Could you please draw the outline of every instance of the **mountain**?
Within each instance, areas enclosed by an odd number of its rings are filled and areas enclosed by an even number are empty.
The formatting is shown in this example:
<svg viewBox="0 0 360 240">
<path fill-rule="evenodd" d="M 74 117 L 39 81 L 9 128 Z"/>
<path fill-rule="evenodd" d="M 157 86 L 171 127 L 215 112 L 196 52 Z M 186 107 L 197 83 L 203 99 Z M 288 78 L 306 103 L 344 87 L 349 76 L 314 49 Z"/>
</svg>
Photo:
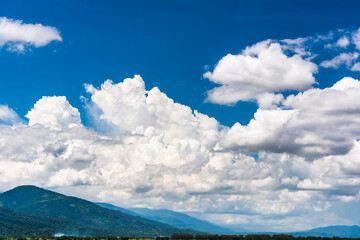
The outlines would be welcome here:
<svg viewBox="0 0 360 240">
<path fill-rule="evenodd" d="M 33 186 L 21 186 L 0 194 L 0 207 L 12 210 L 18 213 L 22 213 L 55 219 L 61 220 L 60 228 L 51 229 L 55 231 L 54 234 L 60 231 L 68 233 L 71 230 L 73 234 L 81 235 L 102 236 L 166 236 L 177 233 L 195 233 L 195 231 L 187 230 L 182 230 L 166 224 L 154 221 L 137 216 L 133 216 L 125 213 L 104 208 L 93 203 L 79 198 L 66 196 L 58 193 Z M 13 219 L 7 219 L 6 223 L 12 224 L 18 222 L 16 215 Z M 68 226 L 73 226 L 70 230 Z"/>
<path fill-rule="evenodd" d="M 356 238 L 360 238 L 360 226 L 353 225 L 355 226 L 330 226 L 326 227 L 316 228 L 309 230 L 300 232 L 296 232 L 290 233 L 291 235 L 296 236 L 300 236 L 305 237 L 309 236 L 320 237 L 339 237 Z"/>
<path fill-rule="evenodd" d="M 165 209 L 156 210 L 152 210 L 147 208 L 131 208 L 127 209 L 118 207 L 111 204 L 103 203 L 96 203 L 99 205 L 106 208 L 113 210 L 117 210 L 134 216 L 138 216 L 150 219 L 156 221 L 168 224 L 175 227 L 183 229 L 194 229 L 198 231 L 214 234 L 235 234 L 235 232 L 229 229 L 221 227 L 216 225 L 190 216 L 185 214 Z"/>
<path fill-rule="evenodd" d="M 93 235 L 104 236 L 109 232 L 106 230 L 74 223 L 65 219 L 54 218 L 39 216 L 20 212 L 12 211 L 12 210 L 0 207 L 0 236 L 51 236 L 58 233 L 69 235 L 84 235 L 82 236 Z"/>
</svg>

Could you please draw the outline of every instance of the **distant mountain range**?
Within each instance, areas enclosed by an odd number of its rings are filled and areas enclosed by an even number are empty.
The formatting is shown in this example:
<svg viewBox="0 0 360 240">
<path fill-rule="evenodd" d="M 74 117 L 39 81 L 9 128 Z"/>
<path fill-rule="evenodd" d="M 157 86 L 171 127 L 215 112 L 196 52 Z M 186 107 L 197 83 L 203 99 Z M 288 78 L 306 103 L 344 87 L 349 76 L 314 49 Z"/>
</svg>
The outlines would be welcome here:
<svg viewBox="0 0 360 240">
<path fill-rule="evenodd" d="M 292 235 L 298 237 L 296 236 L 308 237 L 306 236 L 323 237 L 339 237 L 356 238 L 360 238 L 360 227 L 355 225 L 353 226 L 332 226 L 317 228 L 312 229 L 307 231 L 295 232 L 289 233 Z"/>
<path fill-rule="evenodd" d="M 134 216 L 138 216 L 146 218 L 152 220 L 168 224 L 176 227 L 182 229 L 195 229 L 202 232 L 214 234 L 236 234 L 235 232 L 229 229 L 221 227 L 216 225 L 190 216 L 185 214 L 165 209 L 154 210 L 146 208 L 129 208 L 127 209 L 118 207 L 110 204 L 104 203 L 96 203 L 99 205 L 106 208 L 123 212 Z"/>
<path fill-rule="evenodd" d="M 57 234 L 84 236 L 131 236 L 135 237 L 158 236 L 168 236 L 172 234 L 179 234 L 183 233 L 196 234 L 208 233 L 215 234 L 239 234 L 230 230 L 196 218 L 177 212 L 164 209 L 160 210 L 153 210 L 145 208 L 132 208 L 128 209 L 122 208 L 106 203 L 93 203 L 79 198 L 66 196 L 58 193 L 33 186 L 21 186 L 0 194 L 0 236 L 49 236 Z M 360 226 L 328 226 L 330 227 L 317 228 L 306 231 L 299 232 L 285 233 L 295 236 L 343 237 L 360 238 Z M 261 234 L 248 232 L 247 234 Z"/>
</svg>

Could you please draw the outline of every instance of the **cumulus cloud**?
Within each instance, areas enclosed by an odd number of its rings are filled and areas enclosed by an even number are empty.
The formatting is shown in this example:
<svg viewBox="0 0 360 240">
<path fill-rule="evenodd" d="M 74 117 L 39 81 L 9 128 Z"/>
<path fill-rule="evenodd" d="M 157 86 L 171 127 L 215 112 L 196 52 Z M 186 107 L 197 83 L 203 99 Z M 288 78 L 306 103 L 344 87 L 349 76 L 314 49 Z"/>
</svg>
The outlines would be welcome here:
<svg viewBox="0 0 360 240">
<path fill-rule="evenodd" d="M 0 17 L 0 47 L 7 46 L 8 51 L 23 52 L 28 46 L 40 47 L 44 46 L 48 44 L 52 41 L 62 41 L 59 31 L 55 28 L 50 26 L 45 26 L 41 24 L 31 24 L 25 23 L 21 20 L 17 20 L 11 19 L 4 17 Z"/>
<path fill-rule="evenodd" d="M 203 76 L 219 86 L 207 91 L 207 101 L 214 103 L 228 105 L 233 105 L 240 101 L 249 101 L 256 102 L 261 109 L 269 109 L 279 107 L 285 95 L 290 91 L 303 91 L 312 88 L 316 83 L 314 75 L 318 72 L 317 61 L 321 67 L 337 69 L 344 64 L 348 70 L 355 71 L 359 71 L 360 67 L 358 62 L 360 45 L 360 29 L 339 29 L 322 35 L 318 35 L 293 39 L 274 40 L 270 39 L 255 44 L 242 50 L 240 54 L 228 54 L 221 59 L 216 65 L 212 71 L 207 71 Z"/>
<path fill-rule="evenodd" d="M 295 54 L 291 56 L 287 56 L 284 52 L 282 47 L 279 43 L 268 40 L 256 44 L 243 50 L 241 54 L 235 55 L 229 54 L 222 58 L 217 64 L 214 70 L 205 73 L 204 77 L 215 83 L 222 85 L 209 91 L 207 101 L 215 103 L 231 105 L 239 101 L 256 101 L 266 106 L 270 106 L 274 103 L 278 103 L 281 99 L 281 95 L 274 94 L 288 90 L 305 90 L 310 88 L 316 82 L 313 74 L 317 72 L 317 66 L 313 63 L 302 58 L 300 54 Z M 267 96 L 266 101 L 262 100 L 265 93 Z"/>
<path fill-rule="evenodd" d="M 191 138 L 196 140 L 207 146 L 213 146 L 217 143 L 219 123 L 214 119 L 195 111 L 193 111 L 188 107 L 175 102 L 169 98 L 156 87 L 147 92 L 145 89 L 145 83 L 139 75 L 134 76 L 136 77 L 126 79 L 122 82 L 115 84 L 109 80 L 102 84 L 100 89 L 96 89 L 91 85 L 86 85 L 87 91 L 92 94 L 91 99 L 92 104 L 99 110 L 93 111 L 96 115 L 92 117 L 98 118 L 111 125 L 113 130 L 123 132 L 148 136 L 158 136 L 166 143 L 171 143 L 178 140 Z M 100 112 L 100 116 L 96 114 Z"/>
<path fill-rule="evenodd" d="M 43 97 L 35 103 L 33 109 L 28 112 L 26 116 L 29 120 L 29 125 L 32 126 L 37 124 L 57 130 L 60 130 L 64 128 L 78 127 L 81 126 L 80 112 L 77 109 L 72 107 L 64 96 L 60 97 L 53 96 L 55 97 Z"/>
<path fill-rule="evenodd" d="M 227 133 L 222 143 L 224 147 L 242 151 L 256 153 L 257 151 L 266 150 L 274 152 L 287 152 L 297 154 L 308 157 L 309 160 L 319 156 L 344 154 L 352 148 L 354 140 L 357 139 L 360 133 L 359 123 L 360 111 L 360 81 L 352 78 L 346 77 L 334 84 L 332 87 L 323 89 L 310 89 L 295 95 L 291 95 L 282 101 L 282 108 L 268 110 L 258 109 L 253 119 L 248 125 L 244 126 L 238 123 L 233 126 Z"/>
</svg>

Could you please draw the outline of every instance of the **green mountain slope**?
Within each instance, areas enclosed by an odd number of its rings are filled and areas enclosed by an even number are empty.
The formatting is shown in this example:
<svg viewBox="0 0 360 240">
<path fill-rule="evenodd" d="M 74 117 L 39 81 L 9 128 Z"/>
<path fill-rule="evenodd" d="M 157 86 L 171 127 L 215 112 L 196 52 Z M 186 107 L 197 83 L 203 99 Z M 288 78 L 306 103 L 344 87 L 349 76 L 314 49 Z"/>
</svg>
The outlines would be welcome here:
<svg viewBox="0 0 360 240">
<path fill-rule="evenodd" d="M 38 235 L 47 236 L 57 232 L 61 229 L 65 229 L 69 222 L 67 221 L 55 219 L 44 217 L 34 216 L 29 214 L 23 213 L 19 213 L 8 209 L 0 208 L 0 236 L 31 236 Z"/>
<path fill-rule="evenodd" d="M 95 227 L 82 225 L 63 219 L 46 217 L 33 215 L 25 213 L 13 211 L 9 209 L 1 208 L 0 206 L 0 236 L 51 236 L 57 233 L 61 233 L 69 235 L 81 235 L 86 236 L 90 235 L 103 236 L 107 234 L 114 235 L 119 234 L 116 232 L 109 232 L 108 230 Z"/>
<path fill-rule="evenodd" d="M 235 234 L 235 232 L 229 229 L 221 227 L 216 225 L 190 216 L 185 214 L 165 209 L 154 210 L 146 208 L 132 208 L 126 209 L 115 206 L 111 204 L 103 203 L 96 203 L 99 205 L 108 209 L 121 211 L 128 214 L 136 216 L 140 216 L 152 220 L 168 224 L 175 227 L 183 229 L 194 229 L 203 232 L 214 234 Z"/>
<path fill-rule="evenodd" d="M 135 216 L 133 216 L 117 211 L 106 209 L 86 200 L 67 196 L 33 186 L 21 186 L 0 194 L 0 206 L 19 212 L 45 217 L 55 218 L 70 222 L 79 228 L 77 232 L 72 233 L 80 235 L 135 236 L 149 236 L 170 235 L 176 233 L 194 232 L 183 230 L 161 223 Z M 89 229 L 89 231 L 84 230 Z"/>
</svg>

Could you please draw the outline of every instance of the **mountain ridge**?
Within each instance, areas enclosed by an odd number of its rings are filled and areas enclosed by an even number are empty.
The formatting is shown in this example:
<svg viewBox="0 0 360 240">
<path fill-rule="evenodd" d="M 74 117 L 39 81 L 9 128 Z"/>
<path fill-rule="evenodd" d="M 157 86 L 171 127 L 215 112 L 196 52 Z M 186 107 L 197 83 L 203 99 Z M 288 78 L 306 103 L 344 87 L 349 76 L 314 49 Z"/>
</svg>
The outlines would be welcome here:
<svg viewBox="0 0 360 240">
<path fill-rule="evenodd" d="M 106 203 L 97 203 L 98 205 L 114 210 L 122 211 L 129 214 L 142 217 L 147 218 L 151 220 L 162 222 L 182 229 L 193 229 L 204 232 L 214 234 L 235 234 L 236 232 L 231 230 L 206 221 L 195 218 L 184 213 L 176 212 L 171 210 L 165 209 L 158 209 L 154 210 L 146 208 L 124 208 L 118 207 L 114 205 Z"/>
</svg>

